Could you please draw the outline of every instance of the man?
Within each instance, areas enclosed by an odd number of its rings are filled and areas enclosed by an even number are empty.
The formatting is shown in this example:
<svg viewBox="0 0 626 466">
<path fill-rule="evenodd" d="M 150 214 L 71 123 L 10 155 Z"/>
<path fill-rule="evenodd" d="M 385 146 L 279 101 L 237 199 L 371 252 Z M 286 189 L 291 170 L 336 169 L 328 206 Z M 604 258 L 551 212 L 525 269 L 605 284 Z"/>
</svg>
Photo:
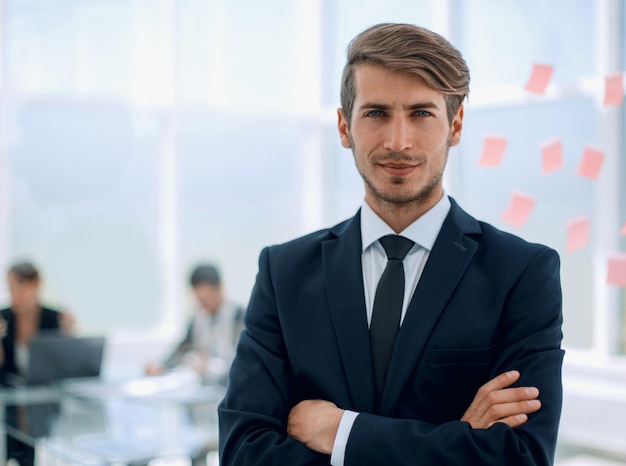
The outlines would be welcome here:
<svg viewBox="0 0 626 466">
<path fill-rule="evenodd" d="M 547 465 L 553 462 L 562 399 L 561 300 L 558 254 L 547 247 L 526 242 L 472 218 L 443 192 L 442 178 L 449 147 L 460 143 L 464 99 L 469 89 L 469 71 L 459 52 L 440 36 L 422 28 L 401 24 L 381 24 L 368 29 L 352 40 L 343 77 L 338 127 L 342 145 L 351 149 L 365 185 L 365 201 L 356 216 L 336 226 L 262 251 L 258 274 L 230 377 L 230 388 L 219 408 L 221 465 L 233 465 Z M 392 336 L 380 322 L 397 307 Z M 390 243 L 400 243 L 404 250 L 396 253 Z M 395 294 L 388 290 L 401 283 Z"/>
<path fill-rule="evenodd" d="M 147 364 L 146 371 L 148 375 L 160 375 L 167 369 L 172 369 L 183 364 L 189 365 L 212 381 L 220 381 L 227 371 L 233 355 L 235 345 L 242 327 L 244 308 L 226 299 L 223 284 L 217 267 L 211 264 L 202 264 L 195 267 L 190 275 L 189 282 L 195 299 L 197 303 L 197 308 L 189 324 L 186 335 L 176 348 L 165 360 L 162 364 L 156 363 Z"/>
</svg>

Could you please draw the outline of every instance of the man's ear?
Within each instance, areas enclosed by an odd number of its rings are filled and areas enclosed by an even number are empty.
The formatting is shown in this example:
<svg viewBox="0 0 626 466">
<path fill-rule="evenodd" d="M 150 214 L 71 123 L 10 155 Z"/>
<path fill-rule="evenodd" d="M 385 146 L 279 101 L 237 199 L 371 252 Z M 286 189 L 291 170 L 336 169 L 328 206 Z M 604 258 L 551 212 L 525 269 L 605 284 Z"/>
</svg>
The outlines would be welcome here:
<svg viewBox="0 0 626 466">
<path fill-rule="evenodd" d="M 341 108 L 337 109 L 338 119 L 338 129 L 342 145 L 345 148 L 352 148 L 351 140 L 349 132 L 349 125 L 347 120 Z"/>
<path fill-rule="evenodd" d="M 454 146 L 458 145 L 461 139 L 462 127 L 462 123 L 464 115 L 464 109 L 463 105 L 460 105 L 454 118 L 451 123 L 450 140 L 450 146 Z"/>
</svg>

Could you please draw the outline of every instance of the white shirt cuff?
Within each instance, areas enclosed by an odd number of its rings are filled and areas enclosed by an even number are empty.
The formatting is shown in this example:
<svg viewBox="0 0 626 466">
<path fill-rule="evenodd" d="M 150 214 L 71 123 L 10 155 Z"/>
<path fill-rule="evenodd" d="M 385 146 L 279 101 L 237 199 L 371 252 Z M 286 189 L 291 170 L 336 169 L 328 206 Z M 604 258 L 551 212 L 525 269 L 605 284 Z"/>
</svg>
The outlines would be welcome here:
<svg viewBox="0 0 626 466">
<path fill-rule="evenodd" d="M 356 412 L 345 410 L 342 416 L 334 443 L 330 462 L 332 466 L 344 466 L 345 453 L 349 436 L 353 425 L 358 415 Z"/>
</svg>

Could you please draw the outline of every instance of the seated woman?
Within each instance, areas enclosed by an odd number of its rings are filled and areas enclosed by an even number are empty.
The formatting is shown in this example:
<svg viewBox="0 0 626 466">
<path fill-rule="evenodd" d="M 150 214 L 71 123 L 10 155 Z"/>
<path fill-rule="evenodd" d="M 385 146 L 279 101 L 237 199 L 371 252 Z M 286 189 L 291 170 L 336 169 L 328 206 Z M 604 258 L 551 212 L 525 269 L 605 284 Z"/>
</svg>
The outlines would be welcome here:
<svg viewBox="0 0 626 466">
<path fill-rule="evenodd" d="M 29 359 L 28 347 L 31 340 L 36 334 L 42 331 L 49 331 L 70 332 L 74 325 L 74 319 L 72 315 L 66 312 L 62 312 L 43 306 L 40 302 L 40 294 L 41 282 L 38 270 L 30 262 L 20 262 L 10 267 L 7 274 L 8 286 L 11 301 L 10 307 L 0 310 L 0 383 L 5 386 L 13 378 L 20 377 L 26 373 Z M 24 444 L 7 435 L 7 458 L 16 458 L 22 466 L 33 464 L 34 454 L 32 447 Z"/>
</svg>

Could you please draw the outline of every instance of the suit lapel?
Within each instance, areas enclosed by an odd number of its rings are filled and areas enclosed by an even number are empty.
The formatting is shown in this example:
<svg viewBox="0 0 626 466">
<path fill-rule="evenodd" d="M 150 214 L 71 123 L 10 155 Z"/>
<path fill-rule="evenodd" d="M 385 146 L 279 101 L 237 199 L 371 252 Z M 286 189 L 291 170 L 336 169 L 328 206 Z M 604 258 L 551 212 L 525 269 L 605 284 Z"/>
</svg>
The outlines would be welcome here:
<svg viewBox="0 0 626 466">
<path fill-rule="evenodd" d="M 477 221 L 461 210 L 451 198 L 451 209 L 433 246 L 424 270 L 407 311 L 404 321 L 399 331 L 390 364 L 387 382 L 383 395 L 381 410 L 383 414 L 390 411 L 401 396 L 402 391 L 412 373 L 425 344 L 439 317 L 470 262 L 477 248 L 477 243 L 465 235 L 469 233 L 480 233 L 480 227 Z"/>
<path fill-rule="evenodd" d="M 350 394 L 353 404 L 352 409 L 373 413 L 374 403 L 373 383 L 363 381 L 373 381 L 369 335 L 367 323 L 362 273 L 361 254 L 360 214 L 330 231 L 338 236 L 322 243 L 323 265 L 332 317 Z"/>
</svg>

